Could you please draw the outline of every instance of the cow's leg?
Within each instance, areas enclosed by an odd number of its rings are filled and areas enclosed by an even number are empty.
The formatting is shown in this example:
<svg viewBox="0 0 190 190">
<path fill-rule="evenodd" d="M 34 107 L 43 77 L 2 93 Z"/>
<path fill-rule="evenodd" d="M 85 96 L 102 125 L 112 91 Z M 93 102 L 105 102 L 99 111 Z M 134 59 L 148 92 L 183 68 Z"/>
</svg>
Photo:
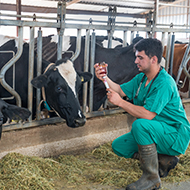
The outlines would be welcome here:
<svg viewBox="0 0 190 190">
<path fill-rule="evenodd" d="M 131 184 L 126 187 L 126 190 L 143 190 L 148 189 L 152 190 L 154 189 L 156 190 L 160 188 L 161 182 L 158 172 L 158 160 L 157 151 L 155 143 L 148 145 L 138 145 L 138 148 L 140 157 L 141 169 L 143 170 L 143 174 L 139 180 Z"/>
</svg>

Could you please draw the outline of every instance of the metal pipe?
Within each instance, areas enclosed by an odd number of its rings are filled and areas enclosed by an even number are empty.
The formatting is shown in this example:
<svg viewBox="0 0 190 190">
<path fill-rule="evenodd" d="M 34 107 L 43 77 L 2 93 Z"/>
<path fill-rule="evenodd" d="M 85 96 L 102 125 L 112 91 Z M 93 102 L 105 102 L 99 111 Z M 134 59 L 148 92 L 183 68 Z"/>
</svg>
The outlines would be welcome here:
<svg viewBox="0 0 190 190">
<path fill-rule="evenodd" d="M 85 45 L 84 60 L 84 72 L 87 72 L 89 67 L 89 51 L 90 35 L 90 30 L 87 29 L 86 32 Z M 87 99 L 87 87 L 88 83 L 84 83 L 83 86 L 83 113 L 86 113 Z"/>
<path fill-rule="evenodd" d="M 185 74 L 188 78 L 190 81 L 190 75 L 186 67 L 187 64 L 190 59 L 190 56 L 188 56 L 188 57 L 185 61 L 184 63 L 185 67 L 183 67 L 183 70 Z"/>
<path fill-rule="evenodd" d="M 79 56 L 81 49 L 81 29 L 78 29 L 77 32 L 77 38 L 76 49 L 75 53 L 71 58 L 72 61 L 74 62 L 77 57 Z"/>
<path fill-rule="evenodd" d="M 176 79 L 176 84 L 178 85 L 179 80 L 182 72 L 182 69 L 183 71 L 186 66 L 185 63 L 187 64 L 188 63 L 184 60 L 186 60 L 190 50 L 190 43 L 189 43 L 184 54 L 182 61 L 179 67 L 178 72 Z"/>
<path fill-rule="evenodd" d="M 131 31 L 131 36 L 130 43 L 131 45 L 134 38 L 134 31 Z"/>
<path fill-rule="evenodd" d="M 33 103 L 33 87 L 31 83 L 32 78 L 33 79 L 34 63 L 34 27 L 30 27 L 30 35 L 29 50 L 29 58 L 28 73 L 28 108 L 31 112 L 32 114 Z M 29 121 L 33 120 L 32 119 L 32 115 L 29 117 Z"/>
<path fill-rule="evenodd" d="M 170 69 L 170 74 L 172 77 L 173 71 L 173 65 L 174 51 L 175 40 L 175 36 L 173 33 L 171 40 L 171 45 L 170 58 L 170 63 L 169 61 Z"/>
<path fill-rule="evenodd" d="M 123 31 L 123 47 L 126 47 L 127 45 L 127 31 L 125 31 L 127 30 Z"/>
<path fill-rule="evenodd" d="M 90 55 L 91 53 L 90 60 L 90 72 L 93 76 L 91 80 L 90 79 L 89 94 L 89 112 L 92 112 L 93 110 L 93 98 L 94 82 L 94 72 L 95 56 L 95 48 L 96 38 L 95 33 L 93 30 L 91 37 L 91 50 Z"/>
<path fill-rule="evenodd" d="M 13 90 L 15 90 L 15 64 L 13 64 Z M 0 51 L 0 55 L 2 53 L 12 53 L 14 58 L 15 55 L 15 52 L 13 51 Z M 9 96 L 11 97 L 5 97 L 3 98 L 4 97 L 0 98 L 3 100 L 7 100 L 14 99 L 14 96 Z"/>
<path fill-rule="evenodd" d="M 166 56 L 166 64 L 165 69 L 168 73 L 169 63 L 170 56 L 171 44 L 171 33 L 168 33 L 168 39 L 167 43 Z"/>
<path fill-rule="evenodd" d="M 61 24 L 60 25 L 58 29 L 57 28 L 58 33 L 58 37 L 57 52 L 57 60 L 60 60 L 62 57 L 62 50 L 63 38 L 65 22 L 65 11 L 66 3 L 64 0 L 63 2 L 59 1 L 58 3 L 57 12 L 57 18 L 58 18 L 57 22 Z"/>
<path fill-rule="evenodd" d="M 166 33 L 164 32 L 162 32 L 161 42 L 162 42 L 163 49 L 164 49 L 165 43 L 165 37 Z"/>
<path fill-rule="evenodd" d="M 37 44 L 37 56 L 38 54 L 37 59 L 37 76 L 41 75 L 42 71 L 42 32 L 40 27 L 38 31 Z M 37 93 L 36 96 L 36 119 L 39 120 L 40 120 L 40 115 L 41 109 L 39 105 L 40 105 L 41 97 L 41 89 L 35 89 L 37 90 L 36 93 Z"/>
<path fill-rule="evenodd" d="M 10 67 L 14 64 L 15 64 L 18 59 L 19 59 L 22 54 L 23 48 L 23 27 L 19 27 L 18 30 L 19 37 L 18 40 L 18 47 L 16 55 L 7 63 L 3 66 L 0 72 L 0 82 L 5 89 L 9 92 L 15 97 L 17 106 L 21 107 L 21 99 L 18 93 L 9 86 L 6 82 L 4 76 L 5 78 L 5 74 Z"/>
<path fill-rule="evenodd" d="M 58 39 L 57 50 L 57 60 L 60 60 L 62 57 L 62 48 L 63 38 L 63 34 L 59 33 L 58 35 Z"/>
</svg>

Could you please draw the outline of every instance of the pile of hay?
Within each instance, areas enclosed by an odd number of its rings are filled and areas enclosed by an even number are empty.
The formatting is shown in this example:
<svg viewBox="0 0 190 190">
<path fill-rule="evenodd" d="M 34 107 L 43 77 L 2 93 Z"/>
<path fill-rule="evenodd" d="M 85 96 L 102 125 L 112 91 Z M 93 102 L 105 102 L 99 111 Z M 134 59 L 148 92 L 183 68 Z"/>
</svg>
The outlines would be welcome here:
<svg viewBox="0 0 190 190">
<path fill-rule="evenodd" d="M 74 156 L 72 155 L 63 155 L 57 158 L 44 158 L 24 156 L 17 153 L 10 153 L 8 154 L 0 160 L 0 190 L 10 190 L 14 189 L 25 190 L 29 189 L 34 190 L 40 189 L 44 190 L 73 189 L 77 187 L 79 190 L 81 185 L 94 184 L 100 184 L 112 186 L 120 188 L 124 187 L 128 184 L 135 181 L 143 174 L 139 168 L 139 161 L 130 159 L 121 158 L 114 154 L 111 148 L 111 143 L 107 143 L 86 154 Z M 190 179 L 190 147 L 184 155 L 180 156 L 180 162 L 175 169 L 171 171 L 168 177 L 162 179 L 162 181 L 173 182 L 180 182 Z"/>
</svg>

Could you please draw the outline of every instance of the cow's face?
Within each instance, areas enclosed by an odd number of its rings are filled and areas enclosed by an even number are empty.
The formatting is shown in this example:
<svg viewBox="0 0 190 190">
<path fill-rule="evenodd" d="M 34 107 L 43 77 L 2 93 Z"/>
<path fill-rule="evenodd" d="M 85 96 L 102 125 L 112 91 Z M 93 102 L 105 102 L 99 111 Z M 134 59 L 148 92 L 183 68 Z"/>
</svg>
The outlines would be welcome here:
<svg viewBox="0 0 190 190">
<path fill-rule="evenodd" d="M 71 61 L 67 59 L 63 59 L 65 60 L 61 60 L 57 61 L 55 65 L 50 66 L 44 74 L 39 76 L 39 77 L 34 78 L 31 82 L 34 86 L 34 87 L 39 88 L 44 87 L 46 100 L 48 104 L 57 114 L 57 115 L 66 120 L 68 126 L 73 128 L 85 125 L 86 119 L 81 110 L 77 95 L 78 92 L 82 83 L 88 81 L 92 78 L 92 74 L 85 72 L 87 73 L 82 73 L 78 74 L 75 70 Z M 83 80 L 81 82 L 81 76 Z"/>
</svg>

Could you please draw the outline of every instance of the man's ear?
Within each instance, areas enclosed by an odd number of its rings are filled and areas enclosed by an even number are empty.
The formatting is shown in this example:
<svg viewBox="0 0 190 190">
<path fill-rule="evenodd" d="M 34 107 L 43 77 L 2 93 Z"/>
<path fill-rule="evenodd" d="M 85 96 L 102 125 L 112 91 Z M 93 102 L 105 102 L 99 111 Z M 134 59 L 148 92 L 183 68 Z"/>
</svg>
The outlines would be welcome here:
<svg viewBox="0 0 190 190">
<path fill-rule="evenodd" d="M 153 63 L 157 63 L 156 64 L 158 63 L 158 59 L 157 56 L 154 55 L 152 58 Z"/>
<path fill-rule="evenodd" d="M 36 88 L 41 88 L 46 85 L 47 81 L 47 76 L 43 74 L 39 76 L 34 78 L 33 80 L 32 78 L 31 84 Z"/>
</svg>

